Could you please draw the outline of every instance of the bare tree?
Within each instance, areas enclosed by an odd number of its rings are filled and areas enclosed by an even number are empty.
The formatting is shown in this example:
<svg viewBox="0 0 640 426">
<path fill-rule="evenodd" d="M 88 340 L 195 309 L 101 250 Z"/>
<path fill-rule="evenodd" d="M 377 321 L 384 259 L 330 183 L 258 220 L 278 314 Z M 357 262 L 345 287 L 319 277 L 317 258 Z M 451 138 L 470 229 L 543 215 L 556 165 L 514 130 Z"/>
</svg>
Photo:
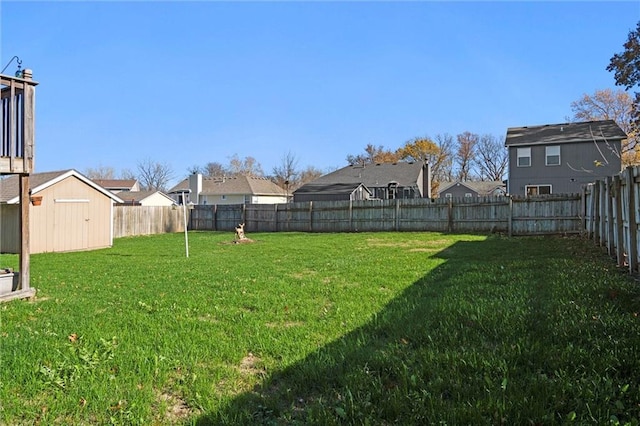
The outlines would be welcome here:
<svg viewBox="0 0 640 426">
<path fill-rule="evenodd" d="M 228 174 L 227 169 L 224 165 L 218 162 L 210 162 L 205 165 L 204 169 L 203 174 L 212 177 L 219 176 L 223 176 L 227 174 Z"/>
<path fill-rule="evenodd" d="M 273 173 L 273 179 L 276 184 L 282 188 L 289 190 L 292 188 L 297 188 L 298 178 L 299 173 L 297 169 L 298 159 L 289 151 L 280 159 L 280 164 L 274 167 L 272 171 Z"/>
<path fill-rule="evenodd" d="M 131 170 L 127 168 L 124 169 L 123 168 L 120 174 L 121 179 L 136 180 L 138 179 L 134 172 Z"/>
<path fill-rule="evenodd" d="M 300 171 L 298 177 L 298 187 L 313 181 L 318 178 L 324 174 L 321 170 L 313 166 L 308 166 L 308 167 Z"/>
<path fill-rule="evenodd" d="M 138 162 L 137 167 L 139 173 L 138 178 L 142 189 L 147 190 L 155 190 L 164 191 L 169 181 L 173 176 L 173 172 L 171 168 L 168 164 L 164 163 L 155 162 L 150 159 L 146 159 Z"/>
<path fill-rule="evenodd" d="M 502 181 L 507 169 L 508 161 L 508 152 L 504 145 L 504 142 L 491 135 L 486 134 L 481 136 L 476 147 L 476 157 L 474 161 L 480 176 L 481 180 L 494 181 Z"/>
<path fill-rule="evenodd" d="M 614 120 L 629 137 L 623 142 L 621 156 L 622 163 L 624 167 L 640 163 L 640 152 L 637 148 L 638 141 L 640 137 L 634 118 L 634 104 L 632 99 L 628 93 L 620 90 L 603 89 L 605 90 L 596 90 L 593 95 L 584 94 L 582 98 L 571 103 L 571 108 L 574 115 L 572 119 L 576 121 Z"/>
<path fill-rule="evenodd" d="M 95 168 L 86 168 L 84 175 L 92 180 L 107 180 L 115 178 L 115 171 L 113 167 L 107 166 L 99 166 Z"/>
<path fill-rule="evenodd" d="M 456 162 L 458 167 L 457 176 L 460 181 L 466 181 L 472 179 L 472 171 L 473 161 L 475 154 L 475 149 L 479 139 L 479 135 L 467 132 L 457 135 L 458 145 L 456 155 Z"/>
<path fill-rule="evenodd" d="M 453 180 L 453 155 L 454 141 L 452 135 L 446 133 L 444 134 L 437 134 L 434 139 L 435 142 L 439 149 L 439 155 L 436 162 L 432 163 L 432 171 L 433 179 L 437 179 L 442 182 Z"/>
<path fill-rule="evenodd" d="M 228 171 L 230 175 L 235 176 L 241 176 L 239 175 L 262 177 L 263 175 L 262 167 L 258 161 L 253 157 L 247 155 L 244 159 L 240 159 L 238 155 L 234 154 L 230 159 L 229 164 Z"/>
</svg>

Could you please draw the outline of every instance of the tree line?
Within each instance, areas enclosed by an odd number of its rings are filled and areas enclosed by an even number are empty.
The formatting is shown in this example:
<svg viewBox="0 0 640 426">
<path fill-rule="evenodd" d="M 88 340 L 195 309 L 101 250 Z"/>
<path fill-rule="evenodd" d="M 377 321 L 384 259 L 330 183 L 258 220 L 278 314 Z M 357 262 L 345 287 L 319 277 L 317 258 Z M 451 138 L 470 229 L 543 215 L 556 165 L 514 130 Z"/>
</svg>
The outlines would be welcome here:
<svg viewBox="0 0 640 426">
<path fill-rule="evenodd" d="M 466 131 L 454 137 L 448 134 L 438 134 L 433 137 L 423 136 L 410 139 L 396 149 L 388 149 L 381 145 L 367 144 L 362 153 L 346 155 L 347 164 L 363 164 L 405 161 L 425 161 L 430 163 L 434 188 L 437 192 L 438 183 L 455 180 L 465 181 L 474 180 L 499 181 L 504 179 L 508 165 L 508 154 L 504 144 L 504 138 L 488 134 L 483 135 Z M 612 56 L 606 69 L 614 73 L 615 85 L 624 87 L 625 90 L 600 89 L 590 95 L 586 94 L 570 104 L 572 115 L 564 119 L 570 122 L 613 119 L 628 136 L 619 154 L 623 167 L 640 164 L 640 147 L 638 143 L 640 136 L 640 92 L 634 92 L 632 97 L 627 91 L 640 87 L 640 20 L 635 29 L 629 32 L 627 41 L 623 45 L 624 50 Z M 265 174 L 260 163 L 254 157 L 233 155 L 226 164 L 215 161 L 192 166 L 187 170 L 188 174 L 201 173 L 206 176 L 231 176 L 246 175 L 269 178 L 282 188 L 292 191 L 322 175 L 323 171 L 311 165 L 300 169 L 296 155 L 288 151 L 269 174 Z M 146 159 L 138 162 L 136 172 L 125 169 L 119 175 L 119 179 L 137 179 L 144 190 L 166 190 L 175 173 L 169 164 Z M 112 167 L 102 166 L 85 170 L 85 175 L 92 179 L 114 179 L 117 175 Z"/>
</svg>

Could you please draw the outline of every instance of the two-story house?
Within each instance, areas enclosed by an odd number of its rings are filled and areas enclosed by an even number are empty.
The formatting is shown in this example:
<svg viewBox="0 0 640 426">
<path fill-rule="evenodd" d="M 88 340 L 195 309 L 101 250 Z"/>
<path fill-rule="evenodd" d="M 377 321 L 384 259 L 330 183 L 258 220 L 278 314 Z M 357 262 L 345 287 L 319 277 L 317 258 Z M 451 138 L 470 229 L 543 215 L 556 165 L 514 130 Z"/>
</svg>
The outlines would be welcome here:
<svg viewBox="0 0 640 426">
<path fill-rule="evenodd" d="M 530 195 L 580 192 L 583 186 L 596 180 L 615 175 L 621 171 L 621 142 L 628 137 L 621 128 L 612 120 L 597 121 L 508 128 L 505 144 L 509 152 L 509 166 L 507 192 L 512 195 Z"/>
</svg>

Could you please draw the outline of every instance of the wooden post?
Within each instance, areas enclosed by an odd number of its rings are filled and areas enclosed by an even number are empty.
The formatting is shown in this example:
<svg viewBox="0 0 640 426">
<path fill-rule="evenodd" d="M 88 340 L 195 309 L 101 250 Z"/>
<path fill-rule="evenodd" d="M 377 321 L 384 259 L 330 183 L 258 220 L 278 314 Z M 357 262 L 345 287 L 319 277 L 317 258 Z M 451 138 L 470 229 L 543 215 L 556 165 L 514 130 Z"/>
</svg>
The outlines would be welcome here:
<svg viewBox="0 0 640 426">
<path fill-rule="evenodd" d="M 313 232 L 313 201 L 309 201 L 309 232 Z"/>
<path fill-rule="evenodd" d="M 353 201 L 350 197 L 349 204 L 349 208 L 348 212 L 349 216 L 349 232 L 353 232 Z"/>
<path fill-rule="evenodd" d="M 20 230 L 21 240 L 19 260 L 20 265 L 19 278 L 19 287 L 22 292 L 28 292 L 30 288 L 30 221 L 29 217 L 30 203 L 29 174 L 19 174 L 19 181 L 20 203 Z"/>
<path fill-rule="evenodd" d="M 35 85 L 30 83 L 24 84 L 22 106 L 23 128 L 22 126 L 23 152 L 23 171 L 30 174 L 33 170 L 34 158 L 35 126 Z M 32 69 L 25 69 L 23 72 L 23 79 L 31 81 L 32 79 Z"/>
<path fill-rule="evenodd" d="M 607 177 L 605 182 L 606 188 L 606 196 L 605 198 L 607 207 L 606 216 L 607 219 L 606 222 L 607 227 L 606 234 L 607 249 L 610 256 L 613 256 L 614 246 L 614 233 L 613 210 L 613 204 L 614 200 L 613 195 L 614 190 L 613 185 L 613 177 Z"/>
<path fill-rule="evenodd" d="M 278 232 L 278 205 L 279 204 L 275 203 L 275 209 L 274 213 L 275 217 L 274 218 L 274 232 Z"/>
<path fill-rule="evenodd" d="M 246 226 L 246 205 L 244 202 L 242 205 L 241 219 L 242 217 L 241 223 L 245 224 Z"/>
<path fill-rule="evenodd" d="M 628 167 L 625 171 L 625 175 L 629 199 L 628 205 L 629 215 L 628 222 L 629 220 L 629 237 L 628 258 L 629 270 L 631 274 L 637 271 L 638 261 L 637 236 L 637 220 L 636 222 L 637 211 L 634 180 L 635 171 L 635 167 Z"/>
<path fill-rule="evenodd" d="M 586 225 L 586 204 L 587 200 L 586 193 L 586 187 L 583 186 L 581 193 L 581 208 L 580 206 L 581 212 L 580 210 L 581 218 L 581 233 L 587 232 Z"/>
<path fill-rule="evenodd" d="M 213 209 L 213 227 L 214 231 L 216 231 L 218 230 L 217 223 L 217 204 L 214 204 Z"/>
<path fill-rule="evenodd" d="M 453 225 L 452 198 L 449 198 L 448 203 L 448 232 L 453 232 Z"/>
<path fill-rule="evenodd" d="M 606 222 L 606 188 L 603 180 L 598 180 L 597 182 L 599 194 L 599 209 L 598 213 L 599 217 L 598 226 L 598 236 L 599 234 L 598 242 L 599 246 L 603 246 L 605 242 L 606 237 L 605 233 L 606 231 L 605 220 Z"/>
<path fill-rule="evenodd" d="M 615 206 L 615 215 L 616 237 L 615 243 L 617 256 L 617 262 L 618 266 L 622 267 L 624 263 L 624 255 L 625 251 L 624 246 L 624 235 L 623 237 L 624 227 L 622 209 L 622 196 L 621 179 L 619 175 L 615 175 L 613 182 L 613 186 Z"/>
<path fill-rule="evenodd" d="M 400 211 L 400 200 L 396 198 L 396 202 L 394 214 L 394 228 L 395 232 L 398 232 L 399 231 Z"/>
<path fill-rule="evenodd" d="M 508 236 L 511 237 L 513 236 L 513 200 L 512 196 L 508 196 L 508 204 L 509 208 L 508 215 Z"/>
<path fill-rule="evenodd" d="M 596 244 L 600 243 L 599 242 L 599 237 L 598 233 L 599 225 L 599 206 L 600 196 L 599 185 L 596 184 L 592 185 L 592 227 L 591 225 L 592 231 L 593 239 Z"/>
</svg>

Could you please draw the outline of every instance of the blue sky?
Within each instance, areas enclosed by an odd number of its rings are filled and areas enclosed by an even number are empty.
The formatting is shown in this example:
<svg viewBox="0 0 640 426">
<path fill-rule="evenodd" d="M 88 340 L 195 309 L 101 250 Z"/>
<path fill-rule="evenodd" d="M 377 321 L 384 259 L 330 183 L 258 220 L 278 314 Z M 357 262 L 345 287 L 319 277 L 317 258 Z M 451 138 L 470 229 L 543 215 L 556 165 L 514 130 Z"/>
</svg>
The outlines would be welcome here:
<svg viewBox="0 0 640 426">
<path fill-rule="evenodd" d="M 368 143 L 395 149 L 411 138 L 447 133 L 454 136 L 465 131 L 504 138 L 507 127 L 564 122 L 571 114 L 570 103 L 596 90 L 615 87 L 613 74 L 605 70 L 611 56 L 619 51 L 640 18 L 640 2 L 299 2 L 167 2 L 58 2 L 2 1 L 0 5 L 0 61 L 3 67 L 16 54 L 40 84 L 37 89 L 36 171 L 74 168 L 80 171 L 103 166 L 135 171 L 137 163 L 145 159 L 170 164 L 177 179 L 185 177 L 189 167 L 215 161 L 225 164 L 233 154 L 255 157 L 269 174 L 288 151 L 297 156 L 299 167 L 314 166 L 326 171 L 346 165 L 346 155 L 361 153 Z M 15 72 L 15 62 L 5 73 Z"/>
</svg>

